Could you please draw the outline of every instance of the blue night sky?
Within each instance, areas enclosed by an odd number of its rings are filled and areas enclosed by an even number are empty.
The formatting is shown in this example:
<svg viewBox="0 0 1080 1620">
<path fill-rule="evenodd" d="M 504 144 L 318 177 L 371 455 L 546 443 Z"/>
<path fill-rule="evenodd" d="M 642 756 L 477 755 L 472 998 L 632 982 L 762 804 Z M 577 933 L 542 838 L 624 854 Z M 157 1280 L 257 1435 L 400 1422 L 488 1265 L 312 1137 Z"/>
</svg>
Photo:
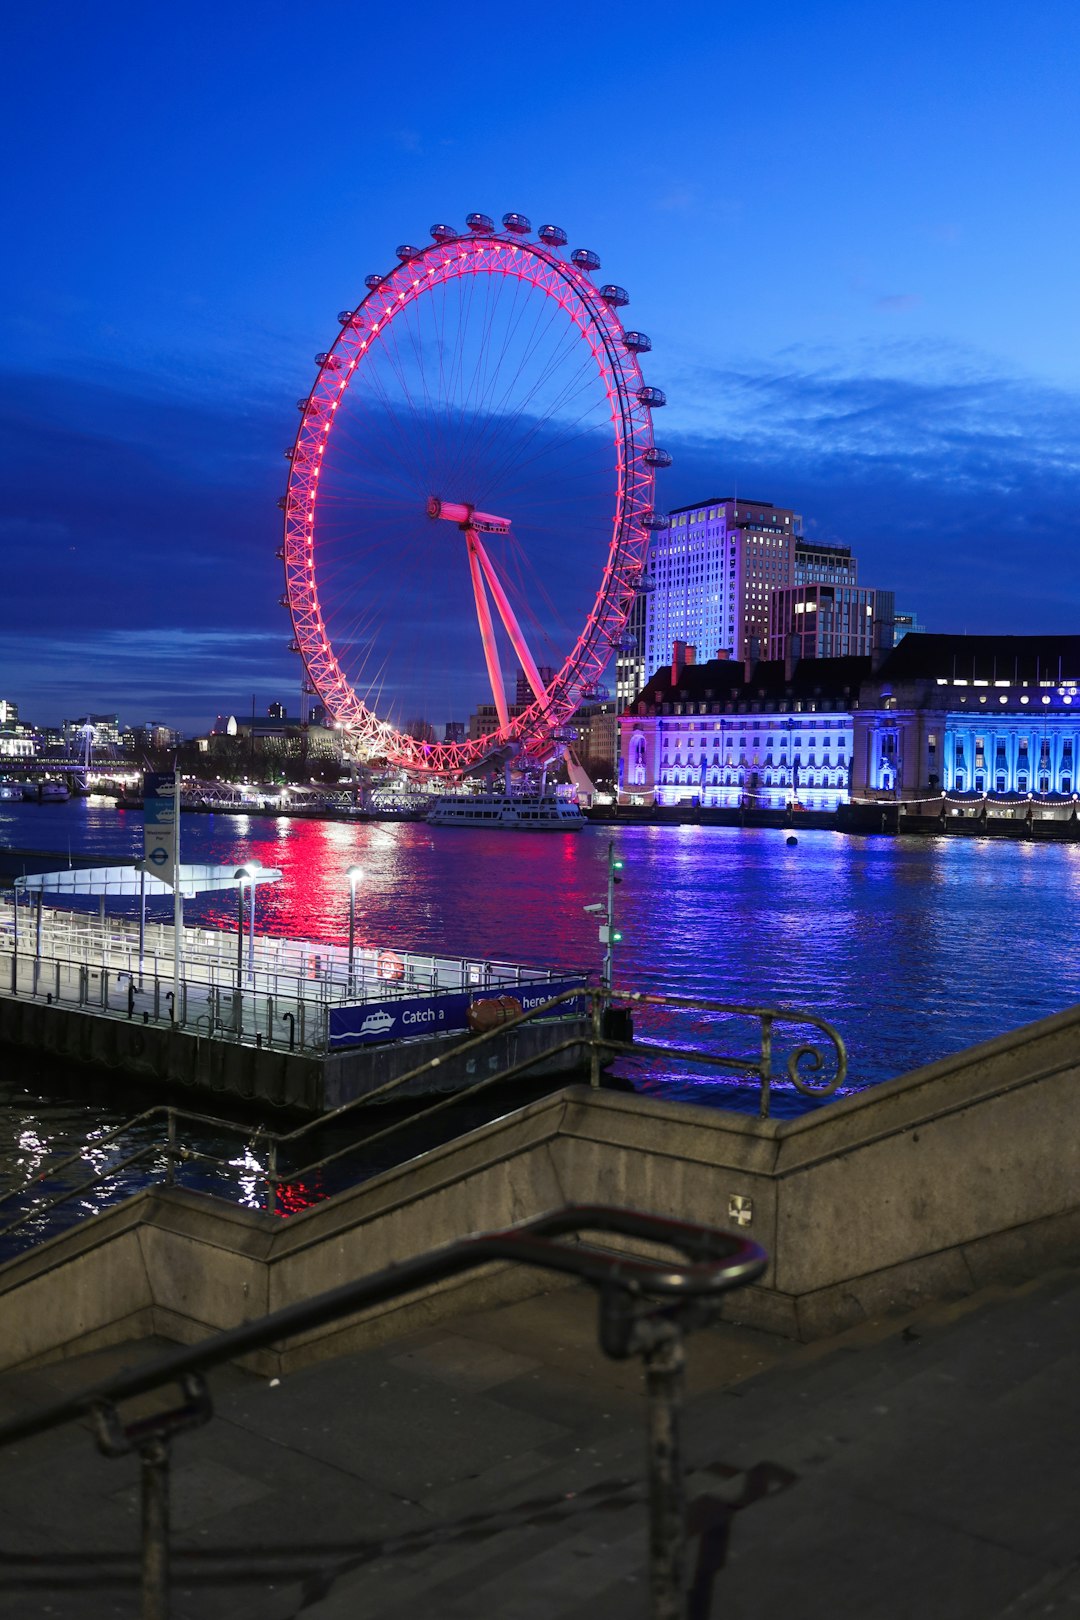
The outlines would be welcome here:
<svg viewBox="0 0 1080 1620">
<path fill-rule="evenodd" d="M 563 225 L 632 295 L 632 319 L 654 339 L 645 375 L 669 393 L 658 437 L 677 457 L 659 499 L 667 507 L 736 491 L 802 511 L 809 534 L 855 548 L 866 584 L 888 587 L 934 631 L 1073 631 L 1080 579 L 1080 359 L 1077 318 L 1080 7 L 1057 0 L 1021 7 L 998 0 L 808 0 L 541 9 L 494 4 L 347 5 L 72 5 L 40 0 L 5 21 L 5 247 L 0 259 L 0 428 L 5 496 L 0 521 L 6 601 L 0 651 L 0 694 L 42 723 L 89 710 L 204 729 L 218 712 L 296 699 L 299 674 L 280 597 L 278 494 L 314 354 L 334 339 L 337 311 L 360 300 L 366 272 L 391 268 L 399 241 L 427 242 L 431 222 L 514 209 Z"/>
</svg>

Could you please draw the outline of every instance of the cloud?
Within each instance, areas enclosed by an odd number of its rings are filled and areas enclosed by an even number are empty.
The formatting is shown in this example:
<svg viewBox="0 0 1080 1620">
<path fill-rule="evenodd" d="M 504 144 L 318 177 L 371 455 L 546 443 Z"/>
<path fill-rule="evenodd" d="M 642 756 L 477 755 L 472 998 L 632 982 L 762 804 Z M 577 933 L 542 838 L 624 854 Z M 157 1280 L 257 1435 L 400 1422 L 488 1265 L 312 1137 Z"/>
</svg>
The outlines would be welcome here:
<svg viewBox="0 0 1080 1620">
<path fill-rule="evenodd" d="M 904 293 L 879 296 L 875 301 L 877 308 L 891 312 L 904 313 L 919 307 L 923 301 L 921 295 Z"/>
<path fill-rule="evenodd" d="M 1070 518 L 1080 501 L 1080 395 L 995 371 L 978 355 L 924 343 L 865 351 L 852 362 L 823 351 L 792 351 L 772 370 L 743 366 L 685 373 L 670 390 L 672 431 L 662 435 L 677 464 L 665 477 L 663 504 L 682 505 L 711 494 L 745 493 L 802 511 L 809 532 L 824 540 L 851 544 L 860 559 L 863 582 L 898 591 L 898 601 L 917 610 L 931 629 L 1001 632 L 1071 631 L 1080 594 L 1080 555 L 1071 538 Z M 680 411 L 679 397 L 693 397 L 694 408 Z M 711 401 L 707 415 L 696 402 Z"/>
</svg>

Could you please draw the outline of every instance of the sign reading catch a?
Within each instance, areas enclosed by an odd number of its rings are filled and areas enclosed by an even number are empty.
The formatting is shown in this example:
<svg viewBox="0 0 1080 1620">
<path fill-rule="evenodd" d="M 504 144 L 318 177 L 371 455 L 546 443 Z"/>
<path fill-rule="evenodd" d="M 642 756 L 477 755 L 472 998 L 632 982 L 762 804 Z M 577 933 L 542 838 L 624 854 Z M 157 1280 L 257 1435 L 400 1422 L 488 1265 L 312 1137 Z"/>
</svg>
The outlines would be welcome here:
<svg viewBox="0 0 1080 1620">
<path fill-rule="evenodd" d="M 150 870 L 164 882 L 171 884 L 173 871 L 177 856 L 177 805 L 178 783 L 176 772 L 144 773 L 143 786 L 144 812 L 144 858 Z"/>
<path fill-rule="evenodd" d="M 373 1001 L 350 1007 L 330 1008 L 329 1041 L 330 1048 L 390 1041 L 425 1035 L 464 1032 L 468 1027 L 467 1016 L 470 1003 L 504 993 L 520 1001 L 523 1011 L 529 1011 L 566 992 L 584 989 L 584 979 L 577 978 L 553 983 L 509 984 L 473 992 L 448 992 L 433 996 Z M 584 1005 L 576 1001 L 567 1001 L 542 1017 L 580 1016 Z"/>
</svg>

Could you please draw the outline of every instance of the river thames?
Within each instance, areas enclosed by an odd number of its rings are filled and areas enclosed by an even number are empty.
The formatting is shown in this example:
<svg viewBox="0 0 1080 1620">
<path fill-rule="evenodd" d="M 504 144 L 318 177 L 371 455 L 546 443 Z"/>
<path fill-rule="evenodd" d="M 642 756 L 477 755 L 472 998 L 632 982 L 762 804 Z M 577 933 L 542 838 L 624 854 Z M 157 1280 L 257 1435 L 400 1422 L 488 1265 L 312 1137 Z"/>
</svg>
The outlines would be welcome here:
<svg viewBox="0 0 1080 1620">
<path fill-rule="evenodd" d="M 282 883 L 259 890 L 259 931 L 336 942 L 348 937 L 348 866 L 364 868 L 357 890 L 357 933 L 362 941 L 571 969 L 599 969 L 597 919 L 582 908 L 604 898 L 609 840 L 626 863 L 617 897 L 616 985 L 759 1005 L 785 1004 L 816 1012 L 836 1025 L 849 1045 L 851 1086 L 871 1085 L 1055 1011 L 1077 1001 L 1080 975 L 1080 846 L 964 838 L 860 837 L 804 829 L 791 847 L 785 831 L 689 826 L 587 827 L 579 833 L 535 834 L 429 827 L 425 823 L 316 821 L 285 818 L 190 815 L 183 821 L 183 860 L 280 867 Z M 34 1162 L 19 1143 L 76 1140 L 83 1125 L 99 1130 L 132 1112 L 130 1094 L 117 1107 L 105 1088 L 75 1102 L 55 1074 L 46 1086 L 35 1060 L 9 1053 L 0 1087 L 0 1150 L 7 1180 Z M 142 816 L 93 798 L 59 805 L 0 804 L 0 845 L 13 848 L 116 859 L 141 854 Z M 717 1105 L 749 1106 L 745 1088 L 700 1084 L 654 1070 L 633 1078 L 640 1088 Z M 232 894 L 188 906 L 188 919 L 236 928 Z M 803 1105 L 780 1094 L 775 1111 L 782 1114 Z"/>
</svg>

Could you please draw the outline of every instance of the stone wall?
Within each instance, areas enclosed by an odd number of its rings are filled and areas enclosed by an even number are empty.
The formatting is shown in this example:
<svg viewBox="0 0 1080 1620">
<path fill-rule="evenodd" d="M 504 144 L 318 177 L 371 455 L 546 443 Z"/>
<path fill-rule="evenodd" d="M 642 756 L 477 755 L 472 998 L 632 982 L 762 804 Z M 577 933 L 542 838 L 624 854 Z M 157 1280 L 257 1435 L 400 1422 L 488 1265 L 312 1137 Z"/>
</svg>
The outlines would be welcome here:
<svg viewBox="0 0 1080 1620">
<path fill-rule="evenodd" d="M 733 1198 L 753 1216 L 745 1230 L 769 1251 L 770 1265 L 760 1284 L 730 1297 L 730 1317 L 807 1340 L 837 1331 L 864 1317 L 1035 1273 L 1056 1259 L 1080 1253 L 1080 1157 L 1072 1115 L 1078 1088 L 1080 1009 L 1072 1010 L 791 1121 L 781 1123 L 578 1086 L 534 1104 L 285 1221 L 175 1189 L 150 1190 L 0 1268 L 0 1368 L 24 1365 L 153 1331 L 185 1343 L 425 1251 L 460 1234 L 505 1226 L 566 1203 L 626 1203 L 672 1217 L 726 1226 Z M 552 1277 L 500 1265 L 325 1329 L 257 1359 L 261 1371 L 291 1367 L 467 1309 L 552 1286 Z"/>
</svg>

